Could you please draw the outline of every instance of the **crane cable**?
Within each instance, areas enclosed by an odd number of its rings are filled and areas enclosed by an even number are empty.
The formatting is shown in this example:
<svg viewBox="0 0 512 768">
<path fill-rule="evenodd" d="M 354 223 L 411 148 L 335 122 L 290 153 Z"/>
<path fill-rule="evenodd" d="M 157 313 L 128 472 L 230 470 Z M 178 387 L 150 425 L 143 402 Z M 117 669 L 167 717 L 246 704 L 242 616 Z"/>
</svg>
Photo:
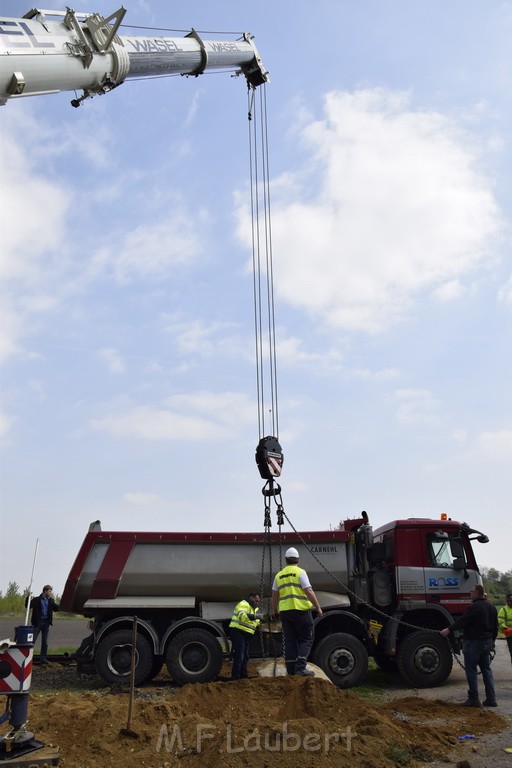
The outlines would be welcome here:
<svg viewBox="0 0 512 768">
<path fill-rule="evenodd" d="M 265 554 L 268 549 L 269 571 L 268 602 L 272 592 L 272 575 L 271 500 L 275 502 L 277 509 L 279 568 L 282 568 L 282 526 L 285 519 L 310 554 L 325 572 L 359 603 L 368 608 L 370 612 L 389 620 L 390 615 L 363 600 L 329 570 L 310 548 L 284 511 L 280 485 L 274 482 L 274 478 L 280 475 L 283 459 L 279 438 L 279 426 L 274 291 L 274 279 L 270 193 L 266 87 L 264 83 L 259 90 L 259 105 L 255 104 L 255 89 L 248 86 L 248 108 L 250 187 L 255 343 L 259 443 L 256 458 L 261 476 L 268 481 L 262 491 L 265 498 L 264 531 L 261 571 L 261 591 L 263 599 L 264 588 Z M 409 629 L 438 634 L 438 630 L 416 625 L 397 617 L 391 617 L 392 621 Z M 266 412 L 265 395 L 270 390 L 270 424 L 273 436 L 265 437 L 266 427 Z M 458 664 L 462 666 L 452 647 L 452 653 Z M 265 322 L 267 331 L 266 350 L 264 336 Z M 261 160 L 257 153 L 261 144 Z"/>
<path fill-rule="evenodd" d="M 279 424 L 275 317 L 273 252 L 271 218 L 267 116 L 266 90 L 264 84 L 255 97 L 255 89 L 248 86 L 248 123 L 251 227 L 253 279 L 253 299 L 255 338 L 256 384 L 259 441 L 256 451 L 256 460 L 261 476 L 267 483 L 263 492 L 268 497 L 279 495 L 282 489 L 273 481 L 280 476 L 283 463 L 283 455 L 279 440 Z M 266 400 L 269 395 L 270 399 L 268 414 Z"/>
<path fill-rule="evenodd" d="M 270 624 L 273 571 L 271 525 L 271 506 L 275 503 L 278 531 L 279 570 L 282 568 L 282 529 L 284 514 L 280 485 L 274 479 L 280 476 L 283 460 L 283 456 L 279 440 L 279 422 L 274 289 L 273 245 L 272 240 L 266 87 L 264 83 L 257 91 L 248 87 L 248 127 L 252 255 L 257 407 L 259 443 L 256 452 L 256 459 L 261 477 L 267 481 L 262 491 L 264 498 L 264 514 L 260 590 L 262 598 L 267 597 L 266 615 L 272 656 L 277 659 L 278 654 Z M 262 656 L 268 655 L 260 634 Z M 268 556 L 268 571 L 264 565 Z M 265 584 L 265 573 L 270 581 Z"/>
<path fill-rule="evenodd" d="M 251 222 L 255 343 L 259 440 L 267 433 L 265 396 L 270 396 L 269 418 L 271 433 L 279 440 L 279 425 L 274 290 L 274 276 L 271 217 L 266 88 L 264 84 L 258 91 L 248 88 L 248 110 Z M 256 92 L 259 97 L 256 103 Z M 266 340 L 264 331 L 266 325 Z"/>
</svg>

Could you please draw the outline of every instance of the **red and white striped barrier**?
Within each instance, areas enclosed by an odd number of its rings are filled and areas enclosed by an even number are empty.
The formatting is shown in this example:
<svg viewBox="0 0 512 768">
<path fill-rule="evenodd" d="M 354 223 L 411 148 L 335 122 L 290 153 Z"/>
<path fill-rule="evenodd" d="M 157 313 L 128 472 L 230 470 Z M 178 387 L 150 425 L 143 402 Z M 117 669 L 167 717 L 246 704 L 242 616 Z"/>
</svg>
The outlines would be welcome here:
<svg viewBox="0 0 512 768">
<path fill-rule="evenodd" d="M 31 682 L 33 654 L 33 647 L 12 647 L 8 649 L 0 652 L 0 694 L 4 694 L 25 693 L 29 691 Z"/>
</svg>

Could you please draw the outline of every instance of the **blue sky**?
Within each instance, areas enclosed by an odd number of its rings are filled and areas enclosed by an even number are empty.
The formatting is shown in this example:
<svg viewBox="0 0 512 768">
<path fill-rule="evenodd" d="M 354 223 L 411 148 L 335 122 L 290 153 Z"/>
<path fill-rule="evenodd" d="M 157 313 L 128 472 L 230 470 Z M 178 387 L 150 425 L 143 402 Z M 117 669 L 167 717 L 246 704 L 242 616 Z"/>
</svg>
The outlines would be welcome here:
<svg viewBox="0 0 512 768">
<path fill-rule="evenodd" d="M 511 466 L 512 454 L 511 377 L 512 67 L 510 53 L 512 2 L 367 2 L 277 3 L 192 2 L 180 5 L 147 0 L 128 4 L 125 24 L 252 34 L 271 77 L 267 95 L 276 305 L 280 435 L 285 457 L 282 485 L 286 513 L 299 530 L 323 529 L 366 509 L 374 526 L 403 517 L 438 517 L 444 512 L 489 534 L 490 544 L 476 546 L 480 565 L 510 570 Z M 73 110 L 69 93 L 19 100 L 0 108 L 2 154 L 1 501 L 1 591 L 12 581 L 27 586 L 36 538 L 40 540 L 35 589 L 49 581 L 59 593 L 90 522 L 100 518 L 104 530 L 260 530 L 263 524 L 262 483 L 253 457 L 258 438 L 255 376 L 248 177 L 247 102 L 245 83 L 225 73 L 128 83 Z M 19 17 L 29 5 L 2 0 L 2 14 Z M 87 1 L 76 9 L 109 15 L 116 7 Z"/>
</svg>

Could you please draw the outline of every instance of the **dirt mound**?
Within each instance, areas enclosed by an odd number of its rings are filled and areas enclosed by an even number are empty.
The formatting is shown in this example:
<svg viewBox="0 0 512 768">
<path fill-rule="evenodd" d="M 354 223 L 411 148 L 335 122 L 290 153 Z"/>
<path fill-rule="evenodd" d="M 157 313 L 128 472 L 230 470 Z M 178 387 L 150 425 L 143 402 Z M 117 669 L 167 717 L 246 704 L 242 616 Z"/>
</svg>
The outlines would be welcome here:
<svg viewBox="0 0 512 768">
<path fill-rule="evenodd" d="M 110 690 L 32 694 L 29 707 L 30 729 L 47 744 L 60 747 L 62 768 L 197 768 L 228 768 L 232 766 L 278 768 L 344 768 L 394 768 L 398 765 L 414 765 L 448 756 L 456 760 L 460 736 L 469 733 L 476 735 L 504 730 L 506 723 L 500 716 L 486 710 L 469 710 L 440 701 L 406 698 L 379 705 L 370 704 L 353 692 L 339 689 L 326 681 L 308 678 L 257 678 L 234 682 L 218 682 L 175 689 L 166 687 L 143 689 L 136 691 L 131 728 L 140 736 L 133 740 L 118 733 L 127 724 L 128 692 L 115 693 Z"/>
</svg>

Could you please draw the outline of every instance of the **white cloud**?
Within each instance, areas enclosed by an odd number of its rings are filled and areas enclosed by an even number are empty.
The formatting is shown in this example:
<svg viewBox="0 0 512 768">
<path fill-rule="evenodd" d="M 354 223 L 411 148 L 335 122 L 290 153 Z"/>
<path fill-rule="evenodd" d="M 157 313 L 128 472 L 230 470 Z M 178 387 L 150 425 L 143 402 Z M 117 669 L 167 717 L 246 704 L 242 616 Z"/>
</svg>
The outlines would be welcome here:
<svg viewBox="0 0 512 768">
<path fill-rule="evenodd" d="M 466 289 L 459 280 L 450 280 L 434 288 L 433 295 L 436 300 L 440 302 L 446 302 L 458 298 L 466 293 Z"/>
<path fill-rule="evenodd" d="M 498 294 L 498 300 L 503 303 L 507 305 L 512 305 L 512 275 L 505 284 L 500 287 Z"/>
<path fill-rule="evenodd" d="M 9 416 L 0 408 L 0 436 L 7 435 L 10 430 L 13 423 L 14 423 L 14 419 Z"/>
<path fill-rule="evenodd" d="M 341 367 L 343 356 L 338 350 L 328 350 L 320 352 L 312 352 L 304 349 L 303 340 L 296 337 L 288 337 L 282 338 L 280 336 L 277 345 L 277 356 L 280 366 L 289 367 L 313 366 L 317 369 L 326 370 L 330 370 Z"/>
<path fill-rule="evenodd" d="M 440 421 L 437 414 L 440 404 L 427 389 L 400 389 L 395 392 L 395 398 L 399 403 L 396 414 L 399 422 L 406 424 L 436 424 Z"/>
<path fill-rule="evenodd" d="M 196 393 L 176 395 L 169 398 L 166 402 L 170 407 L 191 413 L 203 414 L 226 426 L 235 428 L 239 425 L 250 425 L 254 423 L 255 417 L 255 403 L 244 393 L 230 392 L 218 393 L 206 391 L 201 391 Z"/>
<path fill-rule="evenodd" d="M 495 431 L 485 431 L 479 434 L 475 443 L 475 450 L 484 458 L 493 461 L 501 461 L 509 464 L 512 459 L 512 431 L 508 430 L 499 430 Z"/>
<path fill-rule="evenodd" d="M 440 470 L 450 469 L 455 466 L 464 467 L 466 472 L 478 477 L 489 467 L 499 467 L 499 472 L 503 475 L 501 468 L 509 466 L 512 460 L 512 430 L 486 430 L 471 436 L 467 430 L 460 428 L 453 431 L 450 437 L 458 446 L 459 450 L 453 450 L 438 462 L 430 462 L 427 470 L 436 472 Z"/>
<path fill-rule="evenodd" d="M 0 331 L 0 358 L 4 360 L 23 352 L 23 338 L 37 326 L 37 318 L 53 310 L 59 302 L 60 278 L 67 268 L 67 218 L 73 195 L 66 186 L 51 179 L 49 174 L 37 173 L 37 149 L 32 153 L 22 151 L 23 144 L 38 147 L 39 127 L 27 114 L 13 112 L 7 115 L 2 127 L 2 184 L 0 188 L 0 230 L 2 234 L 0 273 L 2 288 L 2 321 Z"/>
<path fill-rule="evenodd" d="M 149 440 L 174 440 L 191 441 L 214 440 L 217 435 L 217 426 L 214 422 L 199 418 L 181 415 L 168 410 L 156 408 L 151 406 L 135 406 L 122 413 L 111 414 L 102 418 L 93 420 L 92 425 L 94 429 L 107 432 L 114 437 L 121 438 L 134 438 Z"/>
<path fill-rule="evenodd" d="M 135 492 L 128 492 L 124 494 L 124 498 L 127 502 L 136 506 L 153 506 L 161 504 L 161 499 L 158 495 L 153 493 Z"/>
<path fill-rule="evenodd" d="M 52 255 L 62 250 L 66 226 L 66 218 L 71 201 L 65 185 L 51 181 L 49 177 L 35 172 L 35 164 L 30 153 L 21 151 L 22 144 L 19 140 L 19 132 L 30 136 L 38 129 L 29 121 L 14 120 L 2 129 L 2 185 L 0 189 L 0 224 L 2 235 L 2 245 L 0 265 L 0 277 L 4 280 L 22 280 L 30 286 L 37 286 L 52 261 Z"/>
<path fill-rule="evenodd" d="M 107 243 L 98 249 L 93 258 L 89 272 L 89 279 L 99 278 L 103 273 L 110 274 L 121 283 L 130 282 L 136 279 L 155 280 L 172 277 L 173 269 L 196 260 L 202 250 L 202 244 L 197 229 L 198 219 L 189 216 L 182 210 L 175 210 L 164 213 L 161 218 L 145 221 L 127 232 L 120 242 Z"/>
<path fill-rule="evenodd" d="M 112 348 L 104 348 L 99 351 L 98 355 L 106 364 L 108 371 L 112 374 L 120 374 L 125 372 L 125 363 L 118 351 Z"/>
<path fill-rule="evenodd" d="M 406 95 L 375 88 L 352 93 L 334 92 L 327 95 L 323 119 L 301 125 L 301 139 L 310 153 L 309 169 L 284 182 L 278 180 L 273 191 L 273 241 L 277 290 L 292 304 L 319 315 L 332 327 L 375 333 L 407 317 L 421 292 L 437 291 L 437 299 L 447 300 L 461 294 L 461 279 L 494 254 L 493 246 L 503 224 L 489 181 L 479 169 L 479 152 L 472 140 L 452 119 L 436 112 L 413 110 Z M 239 236 L 247 241 L 247 212 L 239 210 Z M 287 190 L 284 198 L 279 194 L 280 186 Z"/>
<path fill-rule="evenodd" d="M 208 323 L 200 319 L 188 318 L 184 319 L 176 314 L 171 316 L 164 316 L 165 330 L 172 335 L 181 352 L 190 355 L 197 355 L 207 358 L 212 356 L 228 343 L 226 337 L 222 337 L 222 333 L 233 327 L 233 323 L 226 323 L 214 322 Z"/>
<path fill-rule="evenodd" d="M 466 430 L 462 429 L 457 429 L 452 432 L 452 440 L 457 443 L 465 443 L 467 439 L 467 434 Z"/>
<path fill-rule="evenodd" d="M 309 368 L 320 374 L 330 374 L 334 372 L 341 375 L 346 379 L 373 380 L 389 381 L 397 378 L 401 373 L 396 369 L 388 368 L 373 370 L 366 368 L 350 368 L 344 362 L 345 354 L 338 349 L 332 347 L 324 350 L 312 351 L 304 348 L 303 340 L 296 337 L 279 337 L 277 348 L 277 358 L 279 362 L 279 367 L 291 369 L 296 368 Z"/>
<path fill-rule="evenodd" d="M 208 441 L 235 438 L 245 425 L 253 424 L 255 417 L 255 406 L 245 394 L 229 392 L 219 393 L 203 391 L 193 394 L 174 395 L 166 400 L 163 407 L 156 407 L 152 405 L 139 405 L 128 404 L 114 405 L 111 413 L 92 421 L 93 429 L 106 432 L 114 437 L 164 441 L 180 440 L 185 442 Z"/>
<path fill-rule="evenodd" d="M 48 313 L 58 311 L 70 297 L 91 289 L 91 284 L 110 276 L 123 284 L 138 279 L 155 280 L 172 278 L 175 268 L 195 261 L 204 250 L 200 230 L 207 217 L 203 210 L 189 216 L 176 191 L 159 187 L 158 180 L 152 179 L 149 195 L 141 196 L 139 191 L 145 187 L 145 177 L 130 168 L 113 183 L 105 173 L 112 136 L 91 131 L 91 120 L 84 119 L 78 127 L 67 124 L 57 126 L 33 118 L 29 108 L 24 111 L 11 110 L 2 112 L 2 184 L 0 188 L 0 229 L 2 236 L 0 275 L 2 282 L 2 323 L 0 333 L 0 354 L 3 359 L 22 353 L 24 340 L 37 329 Z M 136 224 L 124 228 L 120 237 L 117 221 L 113 217 L 109 227 L 99 227 L 93 231 L 85 223 L 119 196 L 121 190 L 124 199 L 132 192 L 133 205 L 138 206 Z M 102 181 L 89 194 L 83 179 L 65 182 L 56 180 L 55 171 L 58 161 L 70 155 L 77 164 L 84 162 L 103 171 Z"/>
</svg>

